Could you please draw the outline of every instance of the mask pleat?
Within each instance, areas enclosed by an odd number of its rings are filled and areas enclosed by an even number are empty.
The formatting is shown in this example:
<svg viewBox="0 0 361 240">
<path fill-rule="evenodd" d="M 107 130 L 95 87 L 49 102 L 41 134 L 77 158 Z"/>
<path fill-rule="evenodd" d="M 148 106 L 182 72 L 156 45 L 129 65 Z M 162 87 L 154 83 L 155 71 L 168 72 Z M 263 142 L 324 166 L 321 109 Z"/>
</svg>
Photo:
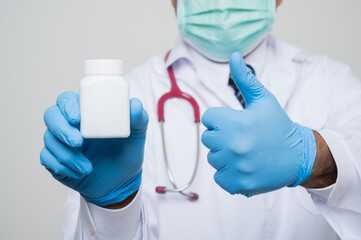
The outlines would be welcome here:
<svg viewBox="0 0 361 240">
<path fill-rule="evenodd" d="M 228 61 L 228 57 L 235 51 L 241 51 L 244 55 L 252 48 L 260 43 L 270 30 L 273 23 L 276 6 L 276 0 L 178 0 L 178 22 L 182 37 L 190 44 L 200 52 L 211 59 L 218 61 Z"/>
</svg>

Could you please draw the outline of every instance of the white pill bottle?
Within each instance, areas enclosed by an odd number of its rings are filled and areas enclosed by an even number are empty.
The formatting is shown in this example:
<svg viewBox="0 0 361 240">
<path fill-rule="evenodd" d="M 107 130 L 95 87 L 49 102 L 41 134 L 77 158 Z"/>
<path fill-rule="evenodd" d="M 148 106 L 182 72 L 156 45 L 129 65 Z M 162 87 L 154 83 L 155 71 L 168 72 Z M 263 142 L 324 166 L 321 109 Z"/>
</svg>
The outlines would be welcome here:
<svg viewBox="0 0 361 240">
<path fill-rule="evenodd" d="M 127 138 L 130 134 L 129 83 L 122 77 L 123 73 L 123 64 L 121 60 L 100 59 L 98 60 L 85 60 L 85 77 L 81 80 L 80 85 L 79 99 L 80 103 L 81 119 L 80 129 L 81 133 L 84 138 Z"/>
</svg>

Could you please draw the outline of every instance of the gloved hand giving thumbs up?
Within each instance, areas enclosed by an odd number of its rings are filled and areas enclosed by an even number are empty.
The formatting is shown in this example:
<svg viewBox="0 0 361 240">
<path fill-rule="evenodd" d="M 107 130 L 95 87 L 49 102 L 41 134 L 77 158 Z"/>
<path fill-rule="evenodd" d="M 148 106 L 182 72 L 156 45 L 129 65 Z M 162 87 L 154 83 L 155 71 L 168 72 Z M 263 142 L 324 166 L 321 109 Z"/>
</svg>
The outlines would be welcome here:
<svg viewBox="0 0 361 240">
<path fill-rule="evenodd" d="M 134 193 L 139 189 L 141 181 L 141 172 L 143 161 L 145 140 L 148 122 L 148 115 L 144 109 L 141 102 L 137 99 L 132 99 L 130 103 L 131 133 L 130 138 L 120 139 L 83 139 L 78 128 L 80 121 L 79 95 L 73 92 L 65 92 L 58 97 L 56 105 L 48 108 L 44 115 L 44 119 L 48 128 L 44 135 L 44 140 L 45 146 L 41 153 L 41 164 L 46 167 L 55 179 L 78 192 L 87 200 L 99 206 L 106 206 L 121 202 Z"/>
<path fill-rule="evenodd" d="M 311 175 L 316 156 L 316 141 L 312 130 L 291 121 L 279 104 L 277 100 L 258 80 L 246 66 L 240 53 L 235 53 L 231 56 L 230 63 L 231 73 L 246 102 L 246 109 L 239 111 L 228 108 L 211 108 L 203 115 L 202 122 L 208 129 L 202 135 L 202 143 L 211 150 L 208 155 L 208 161 L 217 171 L 214 176 L 216 183 L 231 194 L 239 193 L 248 196 L 269 192 L 287 186 L 297 186 L 306 180 Z"/>
</svg>

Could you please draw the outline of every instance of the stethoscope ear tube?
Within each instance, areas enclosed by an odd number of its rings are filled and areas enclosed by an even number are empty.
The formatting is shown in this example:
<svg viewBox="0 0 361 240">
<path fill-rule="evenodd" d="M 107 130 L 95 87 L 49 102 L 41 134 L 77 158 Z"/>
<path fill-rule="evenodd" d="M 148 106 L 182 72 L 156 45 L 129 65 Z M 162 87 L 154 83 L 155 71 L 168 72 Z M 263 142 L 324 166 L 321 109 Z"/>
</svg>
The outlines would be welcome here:
<svg viewBox="0 0 361 240">
<path fill-rule="evenodd" d="M 199 199 L 199 195 L 195 193 L 184 193 L 184 191 L 188 189 L 192 184 L 195 178 L 198 169 L 199 161 L 200 144 L 199 133 L 199 122 L 196 122 L 197 130 L 197 152 L 196 161 L 192 176 L 189 182 L 186 184 L 180 187 L 178 187 L 176 183 L 172 172 L 170 168 L 166 150 L 166 148 L 164 130 L 164 122 L 162 121 L 160 122 L 161 126 L 162 140 L 165 163 L 167 171 L 168 177 L 173 187 L 174 188 L 167 188 L 163 186 L 157 186 L 155 191 L 159 194 L 165 194 L 168 192 L 177 192 L 185 196 L 190 200 L 194 201 Z"/>
<path fill-rule="evenodd" d="M 199 195 L 195 193 L 192 192 L 187 194 L 183 192 L 179 192 L 183 195 L 187 197 L 188 197 L 189 200 L 194 201 L 198 200 L 199 199 Z M 165 193 L 170 192 L 172 191 L 163 186 L 159 186 L 157 187 L 156 188 L 156 192 L 159 194 L 167 194 Z"/>
</svg>

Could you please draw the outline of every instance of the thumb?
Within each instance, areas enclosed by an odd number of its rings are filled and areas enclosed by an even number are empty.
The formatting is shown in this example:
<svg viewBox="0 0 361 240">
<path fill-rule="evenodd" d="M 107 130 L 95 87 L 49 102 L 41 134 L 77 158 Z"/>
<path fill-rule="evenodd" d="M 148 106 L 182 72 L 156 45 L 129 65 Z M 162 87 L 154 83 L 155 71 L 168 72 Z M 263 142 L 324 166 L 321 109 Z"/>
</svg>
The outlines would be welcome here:
<svg viewBox="0 0 361 240">
<path fill-rule="evenodd" d="M 267 95 L 268 91 L 259 81 L 255 75 L 252 72 L 246 65 L 242 56 L 240 52 L 236 52 L 231 55 L 230 60 L 230 68 L 232 76 L 238 88 L 241 92 L 243 96 L 246 103 L 247 107 L 254 102 L 261 99 Z"/>
<path fill-rule="evenodd" d="M 131 137 L 141 137 L 145 136 L 149 120 L 149 117 L 142 104 L 140 100 L 136 98 L 132 98 L 130 102 L 130 110 L 131 130 Z"/>
</svg>

